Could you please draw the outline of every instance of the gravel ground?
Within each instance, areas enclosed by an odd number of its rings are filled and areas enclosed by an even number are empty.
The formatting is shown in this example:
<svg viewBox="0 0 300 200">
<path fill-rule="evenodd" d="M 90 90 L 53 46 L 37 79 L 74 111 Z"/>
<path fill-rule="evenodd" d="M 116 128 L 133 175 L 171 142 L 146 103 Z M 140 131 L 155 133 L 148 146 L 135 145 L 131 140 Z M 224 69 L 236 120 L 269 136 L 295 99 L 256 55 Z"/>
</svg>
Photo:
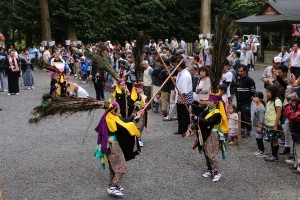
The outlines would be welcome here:
<svg viewBox="0 0 300 200">
<path fill-rule="evenodd" d="M 108 170 L 100 169 L 99 162 L 93 155 L 97 136 L 94 130 L 104 110 L 98 110 L 91 113 L 78 113 L 67 118 L 58 116 L 43 121 L 36 125 L 27 124 L 32 108 L 40 103 L 42 95 L 49 91 L 49 79 L 47 73 L 35 71 L 36 89 L 28 91 L 23 88 L 18 96 L 7 96 L 5 92 L 0 93 L 0 114 L 1 118 L 0 123 L 1 130 L 0 137 L 0 181 L 4 188 L 4 199 L 10 200 L 69 199 L 114 199 L 106 193 L 108 182 Z M 142 155 L 128 163 L 128 170 L 123 180 L 125 199 L 276 199 L 300 199 L 300 177 L 289 172 L 288 165 L 284 163 L 285 157 L 281 156 L 279 163 L 267 163 L 260 158 L 256 158 L 251 154 L 257 150 L 254 137 L 244 140 L 241 151 L 235 146 L 228 146 L 228 158 L 225 162 L 219 158 L 222 177 L 218 183 L 214 183 L 211 179 L 202 179 L 202 172 L 206 169 L 204 156 L 191 149 L 194 139 L 173 135 L 177 128 L 177 122 L 163 122 L 159 116 L 150 112 L 150 133 L 143 133 L 144 145 Z M 262 83 L 258 80 L 263 69 L 261 68 L 249 73 L 255 79 L 258 89 L 263 91 Z M 95 97 L 94 89 L 88 85 L 84 85 L 91 96 Z M 271 147 L 267 142 L 266 147 L 269 152 Z"/>
</svg>

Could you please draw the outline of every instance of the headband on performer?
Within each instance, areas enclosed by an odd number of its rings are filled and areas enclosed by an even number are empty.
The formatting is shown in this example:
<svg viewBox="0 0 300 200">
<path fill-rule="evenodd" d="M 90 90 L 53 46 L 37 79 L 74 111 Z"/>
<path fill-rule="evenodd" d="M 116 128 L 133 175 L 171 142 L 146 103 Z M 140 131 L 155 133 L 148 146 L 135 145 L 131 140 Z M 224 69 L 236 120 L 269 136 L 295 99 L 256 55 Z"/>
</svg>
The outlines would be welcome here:
<svg viewBox="0 0 300 200">
<path fill-rule="evenodd" d="M 117 93 L 120 94 L 122 93 L 122 91 L 120 87 L 118 86 L 122 83 L 124 83 L 126 82 L 122 79 L 120 79 L 117 83 L 114 93 L 111 95 L 115 98 L 113 99 L 116 100 L 116 95 Z"/>
<path fill-rule="evenodd" d="M 125 80 L 121 79 L 116 83 L 119 85 L 122 83 L 125 83 Z"/>
<path fill-rule="evenodd" d="M 210 92 L 208 100 L 211 101 L 217 102 L 222 101 L 222 99 L 220 95 L 211 93 Z"/>
<path fill-rule="evenodd" d="M 144 86 L 143 83 L 136 83 L 136 85 L 135 83 L 133 87 L 143 89 Z"/>
<path fill-rule="evenodd" d="M 137 94 L 136 88 L 138 88 L 143 89 L 143 85 L 144 87 L 143 83 L 135 83 L 132 88 L 131 95 L 131 99 L 134 101 L 136 101 L 138 97 L 138 92 Z"/>
</svg>

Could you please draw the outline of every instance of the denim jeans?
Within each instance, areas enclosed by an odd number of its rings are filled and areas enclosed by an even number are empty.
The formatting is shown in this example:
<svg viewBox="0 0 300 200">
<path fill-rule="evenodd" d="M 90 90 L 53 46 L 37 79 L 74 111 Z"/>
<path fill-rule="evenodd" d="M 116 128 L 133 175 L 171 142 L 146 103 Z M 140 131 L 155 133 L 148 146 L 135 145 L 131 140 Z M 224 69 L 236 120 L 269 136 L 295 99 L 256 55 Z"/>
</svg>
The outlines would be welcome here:
<svg viewBox="0 0 300 200">
<path fill-rule="evenodd" d="M 5 80 L 4 74 L 1 70 L 0 73 L 0 87 L 1 89 L 5 89 L 5 85 L 4 78 Z"/>
</svg>

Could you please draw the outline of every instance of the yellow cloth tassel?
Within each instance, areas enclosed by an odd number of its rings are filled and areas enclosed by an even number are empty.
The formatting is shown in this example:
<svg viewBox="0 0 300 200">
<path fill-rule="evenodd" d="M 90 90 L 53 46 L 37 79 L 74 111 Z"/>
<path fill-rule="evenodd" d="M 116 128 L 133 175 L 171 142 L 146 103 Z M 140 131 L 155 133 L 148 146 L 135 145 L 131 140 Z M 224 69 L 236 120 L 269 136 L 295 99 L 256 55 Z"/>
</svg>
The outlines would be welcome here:
<svg viewBox="0 0 300 200">
<path fill-rule="evenodd" d="M 134 88 L 133 86 L 131 94 L 131 99 L 135 102 L 137 100 L 138 96 L 135 86 Z"/>
<path fill-rule="evenodd" d="M 116 132 L 117 130 L 117 124 L 121 125 L 122 127 L 126 128 L 126 130 L 131 134 L 129 135 L 140 137 L 140 133 L 137 128 L 135 124 L 132 122 L 130 122 L 126 123 L 122 121 L 119 117 L 115 115 L 110 112 L 108 112 L 106 116 L 106 121 L 108 128 L 110 132 Z"/>
<path fill-rule="evenodd" d="M 225 134 L 227 134 L 229 130 L 227 117 L 225 111 L 224 107 L 222 102 L 219 102 L 218 105 L 218 110 L 217 108 L 211 111 L 205 118 L 206 120 L 215 114 L 220 113 L 222 120 L 221 118 L 221 123 L 217 125 L 214 126 L 214 128 L 218 128 Z"/>
<path fill-rule="evenodd" d="M 61 74 L 60 79 L 60 83 L 63 83 L 64 82 L 64 78 Z"/>
<path fill-rule="evenodd" d="M 107 164 L 108 164 L 108 157 L 106 153 L 105 152 L 103 159 L 104 163 Z"/>
<path fill-rule="evenodd" d="M 114 93 L 111 95 L 114 97 L 114 101 L 116 101 L 116 95 L 117 93 L 121 94 L 122 92 L 122 91 L 118 84 L 117 83 Z"/>
<path fill-rule="evenodd" d="M 222 121 L 220 125 L 220 127 L 221 131 L 225 134 L 227 134 L 229 130 L 228 121 L 224 106 L 222 102 L 219 102 L 218 106 L 219 108 L 220 113 L 222 117 Z"/>
</svg>

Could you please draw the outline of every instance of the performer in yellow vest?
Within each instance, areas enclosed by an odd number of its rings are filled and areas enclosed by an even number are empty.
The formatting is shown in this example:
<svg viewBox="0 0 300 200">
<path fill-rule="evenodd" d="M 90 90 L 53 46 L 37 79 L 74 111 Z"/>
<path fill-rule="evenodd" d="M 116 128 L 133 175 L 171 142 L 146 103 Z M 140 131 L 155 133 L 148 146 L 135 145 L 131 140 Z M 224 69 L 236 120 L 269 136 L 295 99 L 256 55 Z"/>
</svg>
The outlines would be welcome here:
<svg viewBox="0 0 300 200">
<path fill-rule="evenodd" d="M 198 117 L 194 116 L 191 118 L 195 121 L 198 120 L 198 123 L 201 131 L 200 131 L 198 139 L 204 142 L 200 141 L 197 145 L 201 145 L 201 151 L 203 147 L 203 151 L 206 159 L 206 164 L 208 168 L 207 172 L 203 173 L 203 177 L 207 178 L 209 177 L 213 177 L 213 181 L 215 182 L 219 181 L 221 175 L 219 172 L 219 166 L 217 161 L 217 157 L 220 146 L 222 151 L 225 151 L 223 142 L 220 143 L 220 139 L 224 138 L 224 133 L 228 133 L 228 123 L 226 114 L 222 100 L 220 95 L 214 94 L 209 94 L 209 100 L 208 107 Z"/>
<path fill-rule="evenodd" d="M 125 122 L 119 118 L 120 110 L 118 102 L 113 102 L 105 112 L 95 130 L 98 134 L 98 139 L 97 141 L 98 147 L 95 152 L 95 157 L 100 158 L 100 163 L 105 170 L 105 164 L 109 164 L 110 173 L 108 193 L 115 196 L 123 196 L 122 192 L 123 188 L 119 185 L 123 174 L 125 174 L 126 170 L 126 161 L 136 158 L 135 157 L 139 152 L 134 151 L 135 147 L 136 137 L 140 137 L 140 133 L 134 122 L 138 121 L 140 116 L 143 113 L 138 113 L 135 118 L 131 118 L 131 121 L 135 121 L 133 122 Z"/>
<path fill-rule="evenodd" d="M 134 115 L 139 111 L 145 107 L 147 96 L 144 95 L 143 88 L 144 87 L 143 83 L 135 83 L 133 86 L 131 93 L 131 104 L 129 113 L 133 114 Z M 148 122 L 147 109 L 136 124 L 137 127 L 140 132 L 141 136 L 142 134 L 144 126 L 147 128 L 148 126 Z M 138 140 L 140 146 L 143 147 L 144 144 L 143 143 L 141 139 L 141 137 L 139 137 Z"/>
</svg>

